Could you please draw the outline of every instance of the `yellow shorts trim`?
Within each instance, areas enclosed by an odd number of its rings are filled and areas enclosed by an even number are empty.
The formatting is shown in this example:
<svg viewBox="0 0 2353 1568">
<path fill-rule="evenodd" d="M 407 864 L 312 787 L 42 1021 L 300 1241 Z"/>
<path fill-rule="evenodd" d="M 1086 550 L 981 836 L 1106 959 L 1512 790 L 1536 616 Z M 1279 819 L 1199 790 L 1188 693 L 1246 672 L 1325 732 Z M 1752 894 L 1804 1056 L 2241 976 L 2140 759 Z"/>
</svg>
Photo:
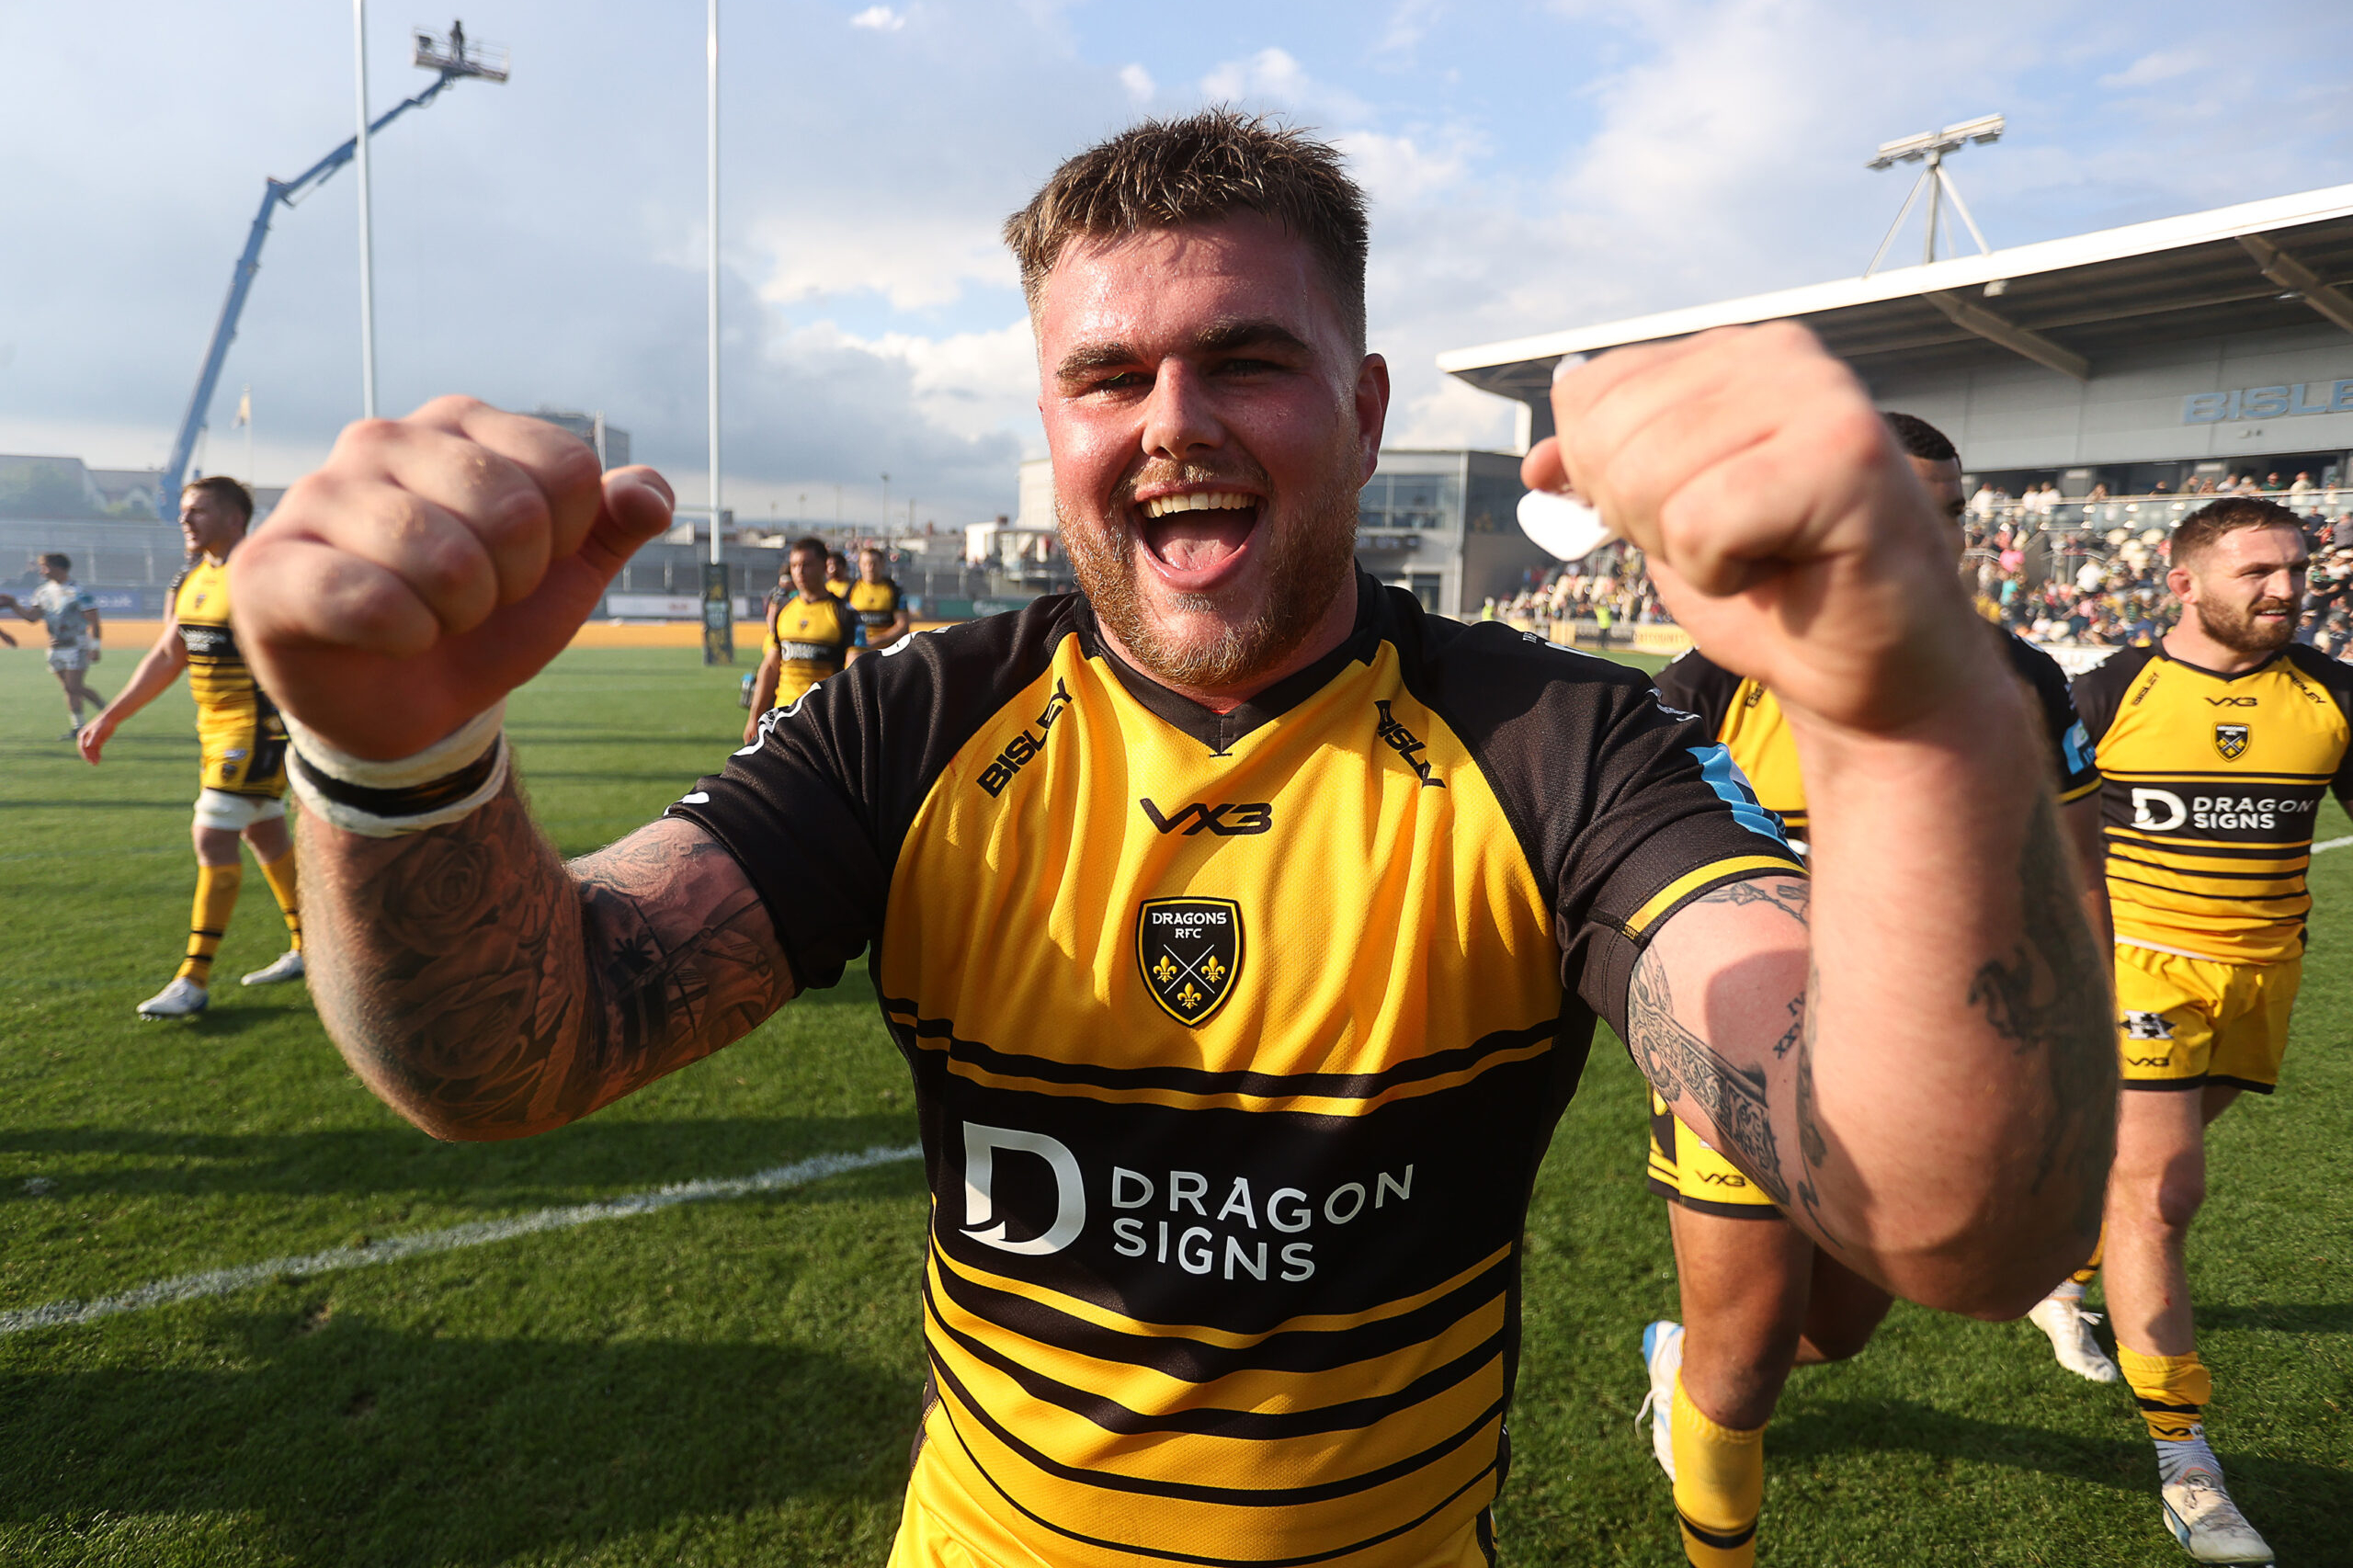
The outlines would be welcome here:
<svg viewBox="0 0 2353 1568">
<path fill-rule="evenodd" d="M 2149 1090 L 2187 1090 L 2212 1083 L 2268 1094 L 2277 1085 L 2301 978 L 2301 956 L 2268 964 L 2238 964 L 2120 944 L 2115 949 L 2120 1051 L 2124 1087 Z"/>
<path fill-rule="evenodd" d="M 1782 1213 L 1756 1184 L 1732 1162 L 1703 1141 L 1668 1109 L 1664 1100 L 1654 1094 L 1651 1097 L 1652 1108 L 1647 1184 L 1655 1194 L 1699 1212 L 1741 1219 L 1779 1219 Z"/>
</svg>

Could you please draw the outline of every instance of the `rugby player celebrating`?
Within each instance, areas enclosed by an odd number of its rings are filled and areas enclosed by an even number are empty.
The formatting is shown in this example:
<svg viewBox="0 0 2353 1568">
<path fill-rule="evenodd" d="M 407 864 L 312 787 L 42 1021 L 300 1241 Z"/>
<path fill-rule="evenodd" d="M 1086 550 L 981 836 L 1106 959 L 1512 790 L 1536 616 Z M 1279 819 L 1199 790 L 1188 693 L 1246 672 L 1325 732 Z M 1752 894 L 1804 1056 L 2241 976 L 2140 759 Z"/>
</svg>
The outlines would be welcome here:
<svg viewBox="0 0 2353 1568">
<path fill-rule="evenodd" d="M 1599 1016 L 1611 1020 L 1672 1110 L 1778 1195 L 1815 1244 L 1892 1292 L 1987 1318 L 2018 1314 L 2092 1247 L 2112 1141 L 2115 1065 L 2101 983 L 2026 706 L 1958 591 L 1939 519 L 1856 381 L 1799 328 L 1773 326 L 1609 356 L 1555 386 L 1561 439 L 1530 459 L 1542 483 L 1574 483 L 1636 543 L 1703 648 L 1771 683 L 1790 714 L 1818 814 L 1814 886 L 1699 722 L 1663 710 L 1643 676 L 1511 632 L 1438 620 L 1354 570 L 1355 496 L 1373 468 L 1389 397 L 1386 364 L 1364 351 L 1364 200 L 1327 146 L 1223 111 L 1139 126 L 1066 163 L 1008 227 L 1031 308 L 1061 522 L 1083 592 L 902 642 L 817 687 L 652 826 L 566 867 L 529 820 L 499 732 L 503 698 L 558 652 L 630 551 L 669 524 L 669 490 L 644 468 L 596 476 L 576 440 L 462 398 L 351 427 L 236 560 L 246 641 L 291 718 L 313 867 L 314 992 L 354 1070 L 417 1124 L 444 1138 L 518 1137 L 563 1124 L 725 1045 L 868 948 L 888 1025 L 913 1068 L 934 1210 L 922 1298 L 932 1381 L 894 1562 L 1488 1562 L 1514 1371 L 1525 1201 Z"/>
<path fill-rule="evenodd" d="M 1760 1183 L 1680 1123 L 1654 1093 L 1648 1164 L 1649 1187 L 1667 1200 L 1684 1320 L 1650 1324 L 1642 1343 L 1651 1390 L 1644 1402 L 1655 1457 L 1689 1510 L 1711 1512 L 1710 1493 L 1726 1487 L 1744 1499 L 1762 1499 L 1762 1434 L 1791 1368 L 1846 1358 L 1864 1348 L 1892 1303 L 1888 1294 L 1815 1246 L 1788 1221 Z M 1811 822 L 1793 729 L 1771 688 L 1692 651 L 1660 673 L 1657 687 L 1667 704 L 1699 715 L 1801 849 Z M 2051 656 L 2007 631 L 1978 623 L 1965 630 L 1999 648 L 2000 661 L 2031 692 L 2047 740 L 2067 837 L 2092 879 L 2099 868 L 2098 778 L 2063 672 Z M 1947 437 L 1916 415 L 1890 412 L 1882 416 L 1947 527 L 1948 551 L 1958 553 L 1964 505 L 1959 453 Z M 2117 1375 L 2088 1334 L 2076 1284 L 2073 1300 L 2051 1297 L 2033 1311 L 2075 1366 Z M 1704 1568 L 1748 1557 L 1711 1544 L 1686 1526 L 1691 1561 Z M 1716 1535 L 1750 1536 L 1756 1523 L 1755 1512 Z M 2087 912 L 2104 915 L 2104 900 L 2087 898 Z"/>
<path fill-rule="evenodd" d="M 2182 619 L 2154 648 L 2126 648 L 2074 682 L 2074 699 L 2093 738 L 2102 778 L 2123 1088 L 2116 1165 L 2108 1202 L 2105 1289 L 2121 1366 L 2156 1449 L 2165 1520 L 2193 1558 L 2209 1562 L 2265 1563 L 2273 1553 L 2232 1500 L 2202 1426 L 2212 1383 L 2196 1351 L 2184 1249 L 2205 1193 L 2204 1130 L 2245 1091 L 2269 1095 L 2277 1085 L 2302 970 L 2315 809 L 2326 791 L 2353 807 L 2353 671 L 2292 639 L 2304 597 L 2308 555 L 2301 517 L 2268 499 L 2239 495 L 2204 506 L 2173 533 L 2167 586 L 2182 605 Z"/>
</svg>

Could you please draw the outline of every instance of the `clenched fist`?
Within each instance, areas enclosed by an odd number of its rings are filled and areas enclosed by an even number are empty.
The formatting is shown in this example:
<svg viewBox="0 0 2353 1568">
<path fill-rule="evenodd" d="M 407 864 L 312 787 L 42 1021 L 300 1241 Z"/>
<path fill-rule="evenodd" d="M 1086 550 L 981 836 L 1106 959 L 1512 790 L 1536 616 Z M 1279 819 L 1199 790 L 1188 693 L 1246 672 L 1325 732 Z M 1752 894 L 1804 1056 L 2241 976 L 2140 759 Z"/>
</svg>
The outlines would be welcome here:
<svg viewBox="0 0 2353 1568">
<path fill-rule="evenodd" d="M 1552 390 L 1558 437 L 1539 444 L 1523 462 L 1523 481 L 1540 490 L 1575 488 L 1619 534 L 1641 547 L 1667 607 L 1711 660 L 1769 685 L 1783 701 L 1842 727 L 1885 733 L 1929 714 L 1965 682 L 1984 677 L 1994 658 L 1954 578 L 1952 538 L 1859 381 L 1802 326 L 1779 323 L 1713 331 L 1669 344 L 1617 350 L 1561 375 Z"/>
<path fill-rule="evenodd" d="M 460 397 L 443 397 L 403 419 L 362 421 L 346 427 L 324 467 L 299 482 L 230 559 L 233 612 L 241 647 L 263 687 L 281 708 L 347 752 L 372 760 L 404 757 L 429 746 L 528 680 L 565 646 L 633 551 L 670 524 L 674 495 L 652 468 L 632 467 L 599 476 L 592 449 L 557 427 Z"/>
</svg>

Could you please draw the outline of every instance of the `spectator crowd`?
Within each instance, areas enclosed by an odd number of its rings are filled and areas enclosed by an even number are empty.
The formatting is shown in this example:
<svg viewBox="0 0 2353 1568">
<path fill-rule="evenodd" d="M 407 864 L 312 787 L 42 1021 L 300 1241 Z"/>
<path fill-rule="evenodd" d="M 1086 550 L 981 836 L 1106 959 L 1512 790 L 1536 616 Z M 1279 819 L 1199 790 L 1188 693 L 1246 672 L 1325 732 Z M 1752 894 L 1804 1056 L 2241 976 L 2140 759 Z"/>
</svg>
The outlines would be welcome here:
<svg viewBox="0 0 2353 1568">
<path fill-rule="evenodd" d="M 2236 494 L 2276 499 L 2303 516 L 2313 557 L 2308 595 L 2298 638 L 2334 658 L 2353 660 L 2353 487 L 2315 483 L 2307 472 L 2286 480 L 2275 472 L 2200 479 L 2172 494 L 2161 486 L 2147 495 L 2112 496 L 2103 483 L 2080 499 L 2063 498 L 2052 483 L 2037 483 L 2014 498 L 1992 484 L 1981 485 L 1965 506 L 1962 572 L 1982 615 L 2039 643 L 2112 648 L 2152 644 L 2178 619 L 2179 608 L 2165 585 L 2172 526 L 2210 499 Z M 1640 551 L 1615 542 L 1583 561 L 1530 574 L 1516 594 L 1485 602 L 1482 618 L 1535 622 L 1594 622 L 1606 639 L 1615 630 L 1672 621 L 1645 572 Z"/>
</svg>

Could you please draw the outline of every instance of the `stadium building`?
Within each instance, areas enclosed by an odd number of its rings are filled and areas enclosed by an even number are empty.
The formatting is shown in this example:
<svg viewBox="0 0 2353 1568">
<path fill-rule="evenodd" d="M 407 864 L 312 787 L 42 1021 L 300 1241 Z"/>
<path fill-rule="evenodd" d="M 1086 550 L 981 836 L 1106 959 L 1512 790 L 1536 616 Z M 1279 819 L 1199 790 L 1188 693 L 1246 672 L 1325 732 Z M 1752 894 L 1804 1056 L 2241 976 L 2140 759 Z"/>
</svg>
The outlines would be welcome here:
<svg viewBox="0 0 2353 1568">
<path fill-rule="evenodd" d="M 1969 467 L 1969 488 L 1988 482 L 2017 496 L 2030 483 L 2054 481 L 2062 496 L 2174 494 L 2200 479 L 2306 475 L 2315 488 L 2353 484 L 2353 184 L 1901 269 L 1446 352 L 1439 369 L 1523 405 L 1523 431 L 1531 441 L 1552 433 L 1548 382 L 1561 358 L 1677 338 L 1715 327 L 1787 318 L 1803 323 L 1859 372 L 1881 405 L 1918 414 L 1952 436 Z"/>
</svg>

